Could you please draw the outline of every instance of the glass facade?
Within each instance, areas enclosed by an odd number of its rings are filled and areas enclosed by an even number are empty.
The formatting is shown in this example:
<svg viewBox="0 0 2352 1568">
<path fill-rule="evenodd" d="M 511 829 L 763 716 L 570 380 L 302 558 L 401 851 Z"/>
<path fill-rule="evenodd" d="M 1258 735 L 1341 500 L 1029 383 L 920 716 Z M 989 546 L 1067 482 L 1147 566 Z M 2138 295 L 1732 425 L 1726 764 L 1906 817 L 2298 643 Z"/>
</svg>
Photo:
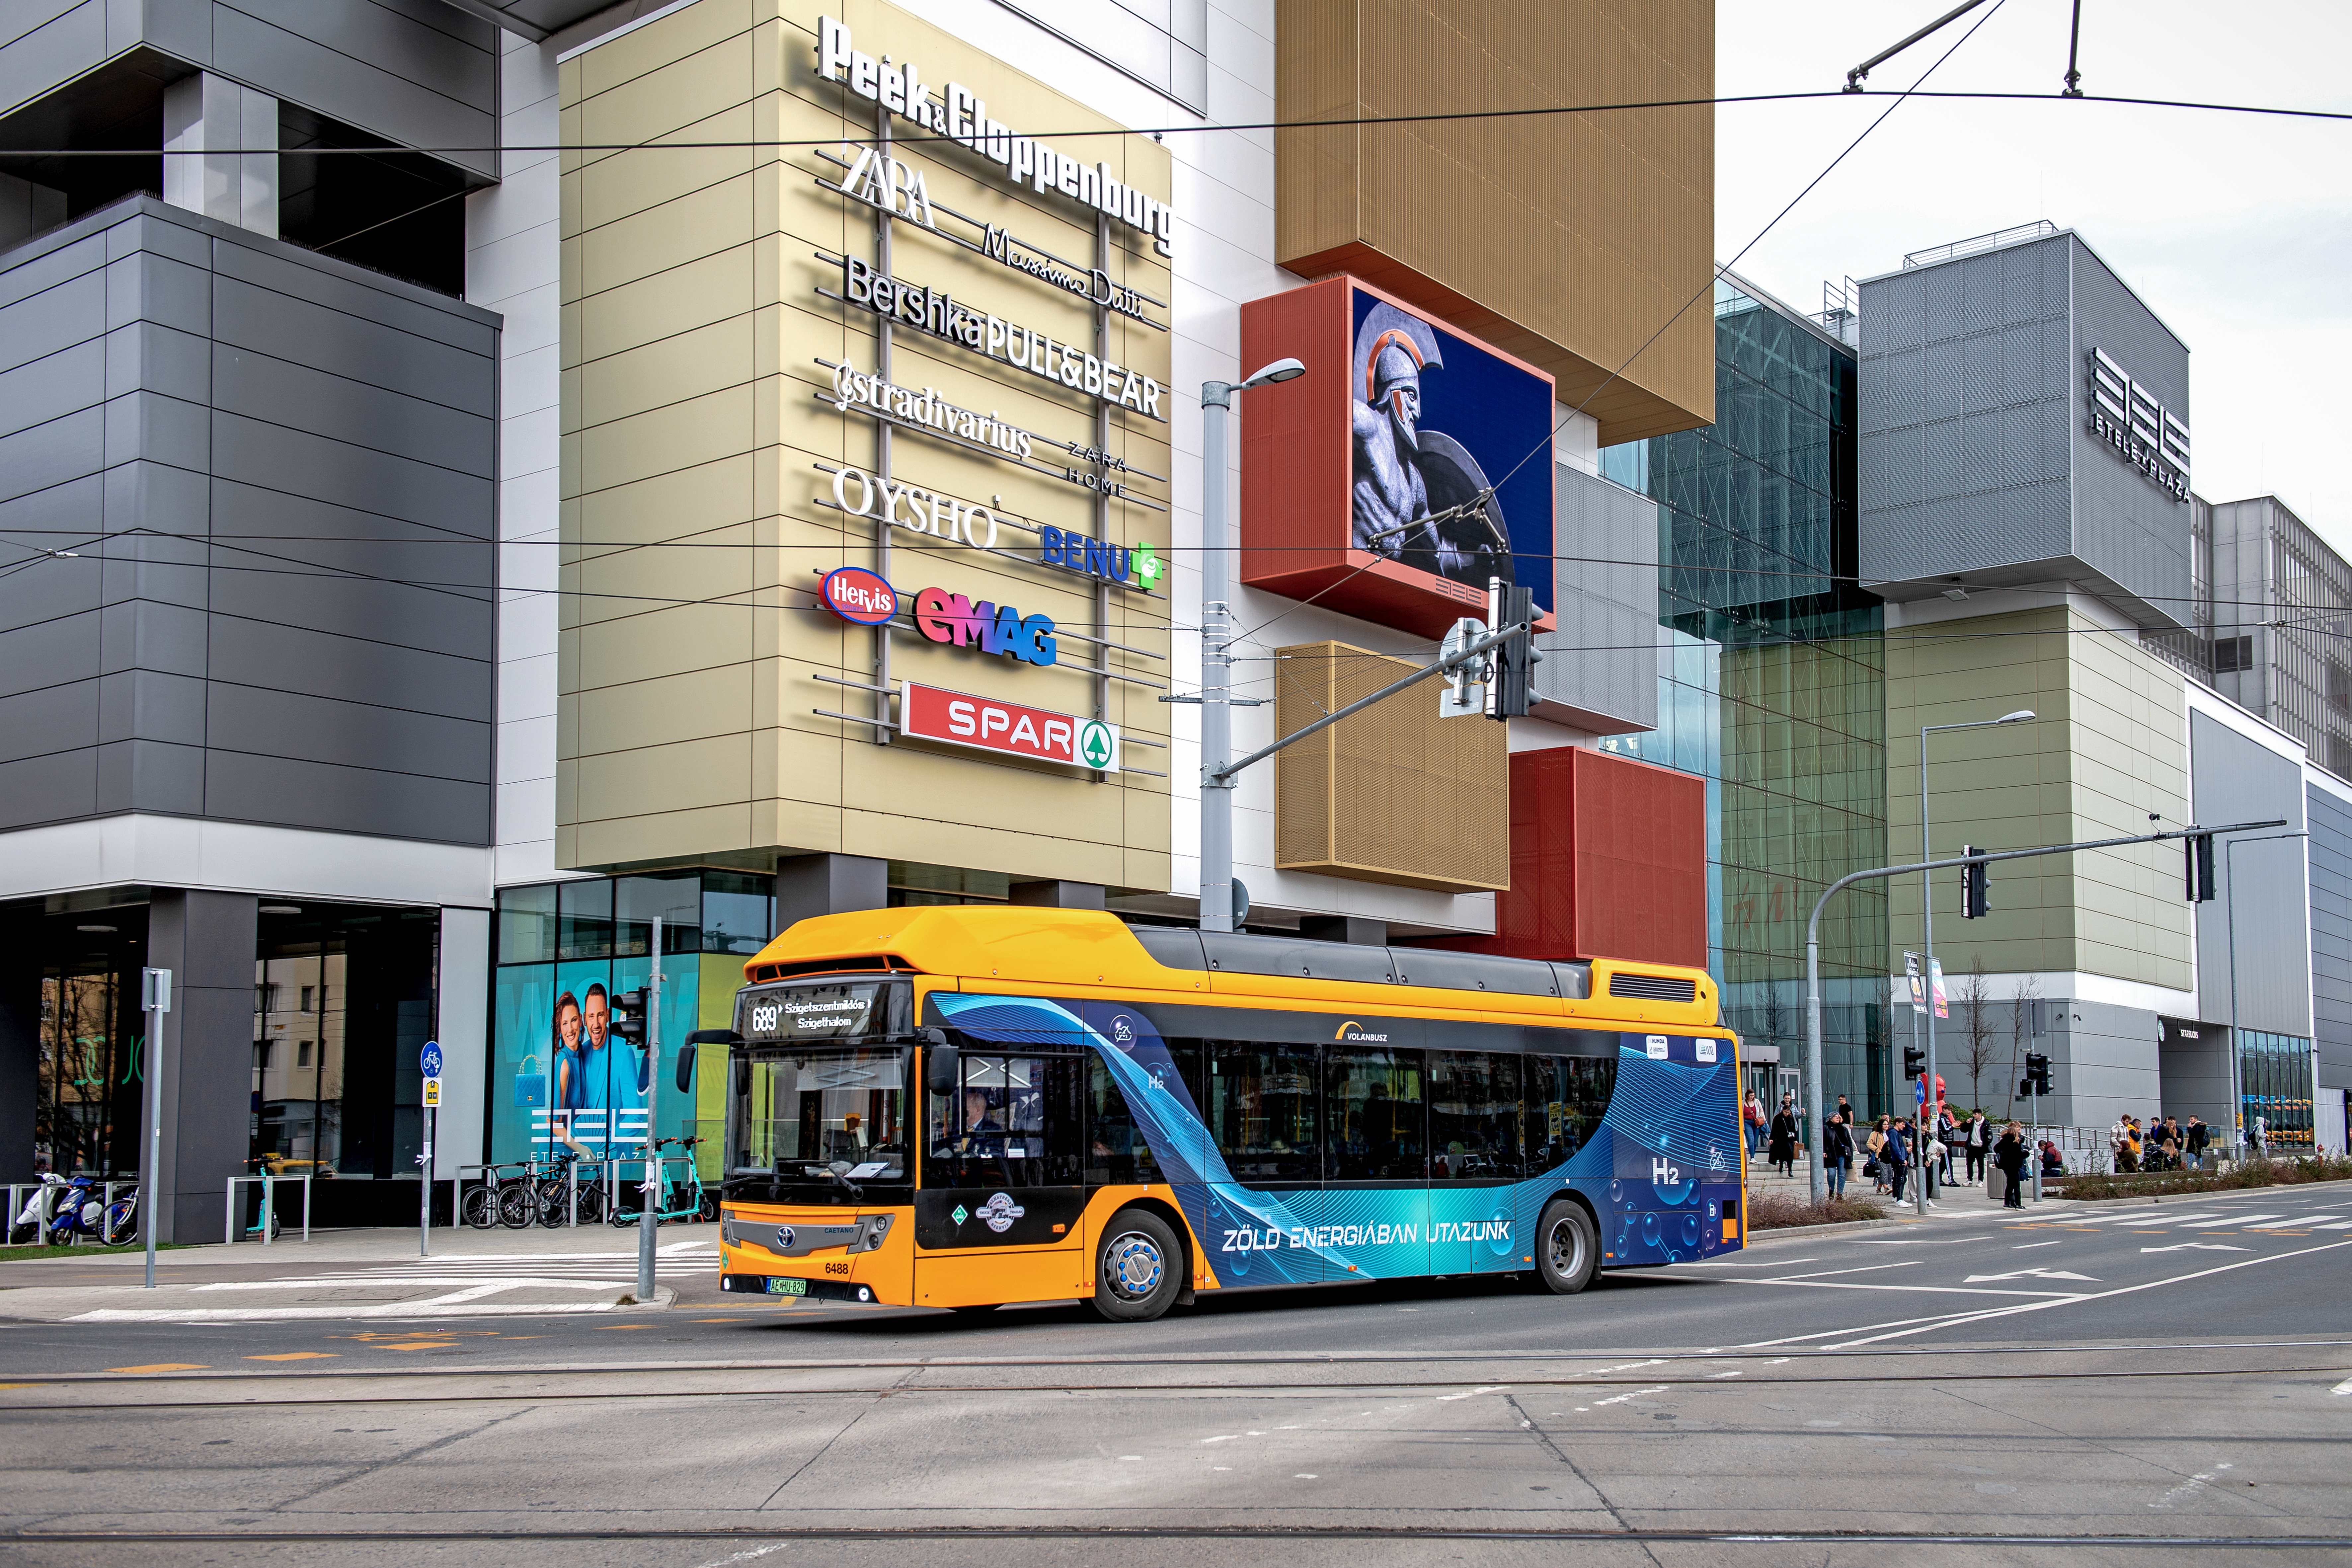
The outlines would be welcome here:
<svg viewBox="0 0 2352 1568">
<path fill-rule="evenodd" d="M 2280 1151 L 2311 1150 L 2315 1145 L 2314 1068 L 2311 1039 L 2242 1029 L 2237 1037 L 2244 1135 Z"/>
<path fill-rule="evenodd" d="M 730 1026 L 744 959 L 757 952 L 774 934 L 773 879 L 740 871 L 689 869 L 501 889 L 499 892 L 488 1158 L 499 1163 L 549 1155 L 566 1144 L 593 1159 L 635 1148 L 646 1137 L 651 1098 L 660 1136 L 701 1136 L 710 1141 L 696 1152 L 704 1176 L 718 1175 L 724 1113 L 724 1073 L 708 1069 L 721 1058 L 710 1052 L 689 1094 L 681 1097 L 674 1083 L 678 1047 L 692 1030 Z M 663 987 L 656 1061 L 612 1029 L 614 998 L 646 984 L 655 966 L 651 922 L 663 921 L 659 963 Z"/>
<path fill-rule="evenodd" d="M 1603 740 L 1602 749 L 1699 774 L 1706 780 L 1710 968 L 1724 989 L 1725 1017 L 1748 1041 L 1778 1047 L 1784 1068 L 1800 1066 L 1804 1052 L 1804 930 L 1816 900 L 1840 875 L 1885 863 L 1884 621 L 1881 602 L 1855 587 L 1854 353 L 1784 307 L 1719 278 L 1715 299 L 1717 422 L 1713 426 L 1603 449 L 1603 475 L 1658 503 L 1661 623 L 1659 729 Z M 1886 898 L 1879 887 L 1845 890 L 1822 918 L 1825 1103 L 1843 1092 L 1872 1115 L 1890 1109 Z"/>
</svg>

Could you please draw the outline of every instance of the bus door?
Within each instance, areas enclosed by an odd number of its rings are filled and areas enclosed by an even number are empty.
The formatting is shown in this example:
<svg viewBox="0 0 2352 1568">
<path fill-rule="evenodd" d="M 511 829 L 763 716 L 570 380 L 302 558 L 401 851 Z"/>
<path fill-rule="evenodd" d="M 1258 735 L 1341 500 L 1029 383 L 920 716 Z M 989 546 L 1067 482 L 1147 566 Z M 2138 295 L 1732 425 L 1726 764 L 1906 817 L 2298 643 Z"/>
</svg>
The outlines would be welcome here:
<svg viewBox="0 0 2352 1568">
<path fill-rule="evenodd" d="M 1207 1233 L 1199 1238 L 1220 1286 L 1227 1288 L 1316 1283 L 1349 1276 L 1328 1259 L 1316 1235 L 1330 1222 L 1323 1202 L 1327 1128 L 1322 1109 L 1318 1051 L 1315 1046 L 1244 1040 L 1205 1039 L 1182 1042 L 1178 1049 L 1210 1143 L 1232 1181 L 1222 1188 L 1213 1179 L 1185 1198 L 1186 1210 L 1204 1215 Z"/>
<path fill-rule="evenodd" d="M 958 1058 L 955 1088 L 945 1094 L 926 1089 L 921 1183 L 916 1197 L 916 1305 L 939 1306 L 1055 1299 L 1087 1293 L 1080 1223 L 1086 1202 L 1082 1153 L 1085 1057 L 1080 1050 L 965 1041 Z"/>
</svg>

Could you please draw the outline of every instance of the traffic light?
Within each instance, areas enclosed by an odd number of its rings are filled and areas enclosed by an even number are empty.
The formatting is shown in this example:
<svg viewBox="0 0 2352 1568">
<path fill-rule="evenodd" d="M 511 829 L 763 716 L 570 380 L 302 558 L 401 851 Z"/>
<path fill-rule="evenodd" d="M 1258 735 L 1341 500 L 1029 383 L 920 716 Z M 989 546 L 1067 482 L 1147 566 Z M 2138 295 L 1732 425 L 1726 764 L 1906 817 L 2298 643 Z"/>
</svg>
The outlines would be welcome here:
<svg viewBox="0 0 2352 1568">
<path fill-rule="evenodd" d="M 625 993 L 614 994 L 612 998 L 613 1011 L 612 1033 L 623 1039 L 643 1046 L 646 1037 L 646 989 L 640 988 Z"/>
<path fill-rule="evenodd" d="M 1965 863 L 1961 868 L 1962 919 L 1984 918 L 1989 912 L 1989 866 L 1983 862 Z M 1979 853 L 1975 846 L 1963 845 L 1961 851 L 1963 857 Z"/>
<path fill-rule="evenodd" d="M 2031 1094 L 2045 1097 L 2051 1093 L 2051 1082 L 2049 1073 L 2049 1058 L 2045 1054 L 2029 1053 L 2026 1058 L 2027 1074 L 2026 1081 Z"/>
<path fill-rule="evenodd" d="M 2214 867 L 2213 835 L 2200 833 L 2184 840 L 2187 900 L 2192 902 L 2211 901 L 2214 898 Z"/>
<path fill-rule="evenodd" d="M 1919 1047 L 1905 1047 L 1904 1051 L 1904 1075 L 1906 1080 L 1916 1080 L 1924 1077 L 1926 1069 L 1925 1051 Z"/>
<path fill-rule="evenodd" d="M 1530 626 L 1529 632 L 1494 647 L 1486 697 L 1486 716 L 1503 721 L 1529 713 L 1533 705 L 1532 666 L 1541 658 L 1533 646 L 1532 622 L 1535 615 L 1531 589 L 1505 584 L 1498 578 L 1489 578 L 1487 626 L 1492 631 L 1520 624 Z"/>
</svg>

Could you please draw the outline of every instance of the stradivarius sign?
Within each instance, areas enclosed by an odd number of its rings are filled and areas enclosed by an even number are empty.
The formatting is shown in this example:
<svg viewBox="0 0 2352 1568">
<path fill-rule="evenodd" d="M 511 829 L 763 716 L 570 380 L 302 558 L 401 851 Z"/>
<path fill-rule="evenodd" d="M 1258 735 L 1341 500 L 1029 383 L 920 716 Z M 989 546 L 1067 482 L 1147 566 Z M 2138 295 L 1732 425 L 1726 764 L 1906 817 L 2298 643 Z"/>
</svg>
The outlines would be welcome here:
<svg viewBox="0 0 2352 1568">
<path fill-rule="evenodd" d="M 1032 184 L 1037 193 L 1058 192 L 1151 238 L 1157 255 L 1172 256 L 1173 209 L 1167 205 L 1114 178 L 1108 164 L 1087 165 L 987 116 L 986 103 L 960 84 L 950 80 L 934 99 L 912 59 L 886 64 L 854 47 L 850 29 L 834 18 L 823 16 L 818 21 L 817 72 L 824 80 L 845 83 L 848 90 L 934 133 L 947 137 L 1001 167 L 1002 176 L 1013 184 Z"/>
</svg>

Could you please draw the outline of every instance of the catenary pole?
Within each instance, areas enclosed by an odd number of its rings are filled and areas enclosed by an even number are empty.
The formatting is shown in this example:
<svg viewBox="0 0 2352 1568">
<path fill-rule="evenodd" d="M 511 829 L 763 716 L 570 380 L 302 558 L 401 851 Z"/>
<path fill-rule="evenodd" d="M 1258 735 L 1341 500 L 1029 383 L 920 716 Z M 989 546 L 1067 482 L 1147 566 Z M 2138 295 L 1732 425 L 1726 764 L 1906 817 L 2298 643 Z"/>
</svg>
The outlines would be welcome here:
<svg viewBox="0 0 2352 1568">
<path fill-rule="evenodd" d="M 1818 1112 L 1822 1058 L 1822 1005 L 1818 959 L 1818 923 L 1831 899 L 1849 886 L 1862 881 L 1956 867 L 2172 840 L 2207 835 L 2216 836 L 2285 826 L 2284 818 L 2209 828 L 2195 826 L 2151 834 L 2008 851 L 1992 851 L 1942 860 L 1875 868 L 1850 873 L 1835 881 L 1819 897 L 1809 919 L 1806 941 L 1807 1010 L 1807 1073 L 1809 1100 Z M 1818 1160 L 1812 1165 L 1811 1194 L 1816 1204 L 1825 1199 L 1825 1172 Z"/>
<path fill-rule="evenodd" d="M 149 1152 L 143 1169 L 142 1203 L 144 1209 L 144 1288 L 154 1289 L 162 1184 L 160 1179 L 164 1085 L 162 1019 L 171 1010 L 172 970 L 150 967 L 142 970 L 142 1005 L 147 1017 L 146 1068 L 151 1104 Z"/>
<path fill-rule="evenodd" d="M 1233 877 L 1233 769 L 1226 765 L 1231 748 L 1232 563 L 1227 500 L 1227 433 L 1234 393 L 1290 380 L 1306 374 L 1302 362 L 1286 357 L 1265 365 L 1237 384 L 1208 380 L 1202 386 L 1203 488 L 1202 504 L 1202 714 L 1199 929 L 1229 933 L 1235 924 Z"/>
</svg>

